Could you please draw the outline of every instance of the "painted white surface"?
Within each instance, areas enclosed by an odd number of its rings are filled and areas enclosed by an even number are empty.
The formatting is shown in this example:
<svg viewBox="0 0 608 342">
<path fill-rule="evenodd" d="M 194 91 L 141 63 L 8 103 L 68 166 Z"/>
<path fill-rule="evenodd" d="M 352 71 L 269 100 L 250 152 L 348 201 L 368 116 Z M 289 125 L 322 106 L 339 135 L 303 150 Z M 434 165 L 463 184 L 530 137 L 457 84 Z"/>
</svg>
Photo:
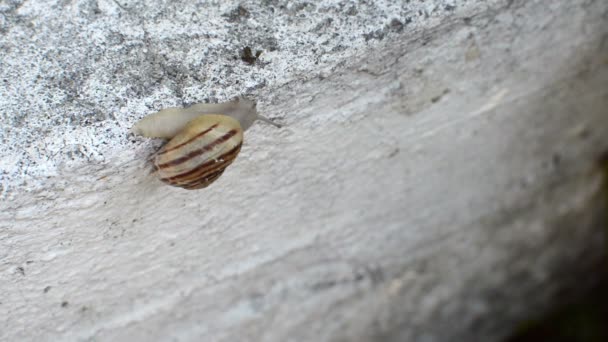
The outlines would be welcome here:
<svg viewBox="0 0 608 342">
<path fill-rule="evenodd" d="M 388 36 L 365 49 L 365 38 L 317 67 L 300 61 L 315 54 L 293 55 L 290 39 L 280 41 L 281 51 L 267 56 L 273 63 L 254 72 L 265 80 L 276 74 L 281 79 L 255 91 L 261 112 L 284 123 L 282 130 L 258 123 L 248 131 L 240 157 L 216 183 L 204 191 L 190 192 L 165 186 L 147 174 L 144 159 L 158 144 L 141 139 L 132 144 L 121 136 L 135 118 L 149 112 L 146 105 L 169 104 L 174 93 L 158 91 L 125 103 L 113 116 L 90 126 L 51 126 L 52 118 L 39 124 L 58 135 L 32 131 L 20 138 L 42 137 L 46 142 L 32 154 L 39 157 L 73 142 L 105 158 L 63 163 L 61 169 L 43 161 L 29 177 L 6 180 L 0 214 L 0 283 L 2 287 L 0 340 L 128 341 L 148 340 L 219 341 L 399 340 L 444 341 L 452 337 L 485 341 L 503 336 L 537 304 L 542 307 L 559 284 L 552 282 L 556 263 L 564 268 L 591 265 L 603 248 L 596 219 L 599 179 L 590 171 L 597 156 L 606 147 L 607 49 L 602 15 L 608 8 L 602 1 L 555 1 L 550 9 L 542 1 L 482 2 L 454 1 L 460 13 L 430 18 L 427 27 Z M 151 39 L 162 39 L 165 27 L 153 21 L 146 25 Z M 19 10 L 43 18 L 46 10 L 26 1 Z M 104 16 L 121 11 L 110 1 L 97 3 Z M 185 102 L 207 91 L 203 85 L 182 98 Z M 291 40 L 298 36 L 300 22 L 280 24 L 292 29 Z M 224 88 L 218 98 L 243 90 L 240 85 Z M 372 7 L 383 13 L 392 13 L 390 5 L 379 2 Z M 92 148 L 83 141 L 108 141 L 107 147 Z M 145 40 L 128 22 L 121 30 Z M 10 164 L 15 154 L 3 150 L 2 161 Z M 426 2 L 410 6 L 445 6 L 445 2 Z M 91 26 L 91 32 L 104 32 L 112 26 Z M 61 8 L 77 11 L 82 1 Z M 28 111 L 42 104 L 31 98 Z M 222 11 L 207 14 L 219 22 Z M 158 8 L 161 23 L 170 25 Z"/>
</svg>

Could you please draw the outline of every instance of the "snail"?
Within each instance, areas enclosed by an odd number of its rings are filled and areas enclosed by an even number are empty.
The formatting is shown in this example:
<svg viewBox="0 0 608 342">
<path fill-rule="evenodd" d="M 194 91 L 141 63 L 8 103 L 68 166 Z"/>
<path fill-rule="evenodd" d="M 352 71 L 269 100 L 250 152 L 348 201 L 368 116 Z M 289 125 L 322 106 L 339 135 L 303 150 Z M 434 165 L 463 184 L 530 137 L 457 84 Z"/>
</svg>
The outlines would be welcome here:
<svg viewBox="0 0 608 342">
<path fill-rule="evenodd" d="M 255 102 L 244 98 L 237 98 L 228 102 L 216 104 L 196 104 L 186 108 L 168 108 L 147 116 L 136 123 L 131 130 L 134 134 L 152 138 L 171 139 L 153 155 L 153 168 L 162 182 L 189 190 L 205 188 L 219 178 L 225 170 L 234 160 L 240 151 L 243 141 L 243 132 L 253 125 L 256 120 L 267 122 L 277 127 L 282 127 L 257 113 Z"/>
</svg>

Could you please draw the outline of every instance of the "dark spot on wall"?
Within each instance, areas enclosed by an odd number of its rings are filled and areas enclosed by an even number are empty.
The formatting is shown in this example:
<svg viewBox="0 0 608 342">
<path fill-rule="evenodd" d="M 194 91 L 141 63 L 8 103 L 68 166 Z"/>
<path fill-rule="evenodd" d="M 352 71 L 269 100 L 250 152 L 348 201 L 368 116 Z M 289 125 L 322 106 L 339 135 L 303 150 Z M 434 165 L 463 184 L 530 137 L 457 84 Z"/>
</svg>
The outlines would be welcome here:
<svg viewBox="0 0 608 342">
<path fill-rule="evenodd" d="M 598 159 L 598 163 L 599 163 L 601 167 L 605 167 L 608 168 L 608 149 L 606 149 L 600 156 Z"/>
<path fill-rule="evenodd" d="M 442 97 L 450 92 L 450 90 L 449 89 L 445 89 L 442 94 L 436 96 L 432 98 L 431 97 L 431 102 L 434 103 L 436 103 L 440 101 Z"/>
<path fill-rule="evenodd" d="M 238 5 L 235 9 L 229 12 L 230 13 L 223 14 L 223 17 L 226 17 L 228 22 L 239 22 L 243 20 L 245 20 L 250 17 L 250 12 L 242 5 Z"/>
<path fill-rule="evenodd" d="M 250 65 L 253 65 L 258 59 L 262 53 L 262 51 L 261 50 L 257 50 L 254 54 L 249 46 L 248 46 L 244 48 L 243 49 L 240 54 L 240 59 L 244 62 Z"/>
<path fill-rule="evenodd" d="M 395 32 L 399 33 L 403 31 L 404 27 L 412 22 L 412 17 L 407 17 L 404 22 L 397 18 L 394 18 L 382 28 L 362 34 L 366 42 L 372 40 L 383 40 L 387 33 L 391 32 Z"/>
<path fill-rule="evenodd" d="M 69 303 L 67 301 L 63 301 L 61 304 L 61 307 L 64 308 L 68 307 Z"/>
<path fill-rule="evenodd" d="M 399 155 L 400 150 L 399 148 L 395 148 L 389 153 L 388 158 L 391 158 L 395 157 L 398 153 Z"/>
<path fill-rule="evenodd" d="M 333 19 L 331 18 L 326 18 L 316 25 L 314 29 L 312 30 L 316 32 L 321 31 L 319 34 L 327 33 L 326 32 L 326 30 L 332 25 L 333 21 Z"/>
<path fill-rule="evenodd" d="M 332 280 L 326 280 L 328 281 L 324 281 L 313 284 L 310 287 L 312 291 L 320 291 L 324 290 L 329 289 L 337 285 L 337 282 Z"/>
<path fill-rule="evenodd" d="M 556 153 L 552 155 L 552 162 L 553 166 L 558 166 L 561 162 L 562 158 L 560 154 L 558 153 Z"/>
<path fill-rule="evenodd" d="M 378 29 L 378 30 L 373 31 L 363 34 L 363 36 L 366 42 L 370 41 L 371 40 L 381 40 L 384 38 L 385 34 L 386 33 L 382 30 Z"/>
<path fill-rule="evenodd" d="M 390 23 L 389 26 L 390 29 L 395 32 L 399 32 L 403 31 L 404 25 L 401 21 L 396 18 L 393 18 Z"/>
</svg>

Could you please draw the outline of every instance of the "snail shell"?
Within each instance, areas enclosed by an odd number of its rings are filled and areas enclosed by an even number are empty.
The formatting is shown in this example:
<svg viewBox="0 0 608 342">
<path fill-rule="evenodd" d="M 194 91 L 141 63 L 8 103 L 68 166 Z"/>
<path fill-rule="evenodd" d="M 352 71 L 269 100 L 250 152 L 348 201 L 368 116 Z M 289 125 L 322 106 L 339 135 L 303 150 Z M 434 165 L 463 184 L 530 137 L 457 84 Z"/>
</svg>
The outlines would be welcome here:
<svg viewBox="0 0 608 342">
<path fill-rule="evenodd" d="M 226 115 L 219 115 L 210 114 L 200 116 L 190 121 L 182 130 L 157 152 L 154 161 L 154 166 L 162 182 L 187 189 L 200 189 L 206 187 L 216 180 L 234 160 L 240 151 L 243 140 L 243 131 L 238 121 Z"/>
<path fill-rule="evenodd" d="M 161 181 L 167 184 L 191 190 L 205 188 L 218 179 L 225 170 L 234 160 L 240 151 L 243 140 L 243 132 L 247 129 L 257 120 L 268 122 L 276 126 L 280 126 L 257 114 L 255 102 L 242 98 L 238 98 L 229 102 L 217 104 L 198 104 L 185 108 L 167 108 L 144 118 L 135 124 L 131 130 L 135 134 L 150 137 L 171 139 L 154 156 L 153 165 Z"/>
</svg>

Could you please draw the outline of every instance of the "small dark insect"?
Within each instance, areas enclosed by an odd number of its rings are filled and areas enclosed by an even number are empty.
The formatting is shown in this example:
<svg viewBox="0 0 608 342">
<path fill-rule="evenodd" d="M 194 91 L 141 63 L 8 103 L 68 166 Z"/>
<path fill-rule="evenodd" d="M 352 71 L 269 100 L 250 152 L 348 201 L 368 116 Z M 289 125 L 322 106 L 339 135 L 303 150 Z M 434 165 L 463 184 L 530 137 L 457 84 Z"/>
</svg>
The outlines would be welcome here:
<svg viewBox="0 0 608 342">
<path fill-rule="evenodd" d="M 240 56 L 241 60 L 248 64 L 253 65 L 261 55 L 262 51 L 261 50 L 257 50 L 254 55 L 250 47 L 248 46 L 241 51 Z"/>
</svg>

